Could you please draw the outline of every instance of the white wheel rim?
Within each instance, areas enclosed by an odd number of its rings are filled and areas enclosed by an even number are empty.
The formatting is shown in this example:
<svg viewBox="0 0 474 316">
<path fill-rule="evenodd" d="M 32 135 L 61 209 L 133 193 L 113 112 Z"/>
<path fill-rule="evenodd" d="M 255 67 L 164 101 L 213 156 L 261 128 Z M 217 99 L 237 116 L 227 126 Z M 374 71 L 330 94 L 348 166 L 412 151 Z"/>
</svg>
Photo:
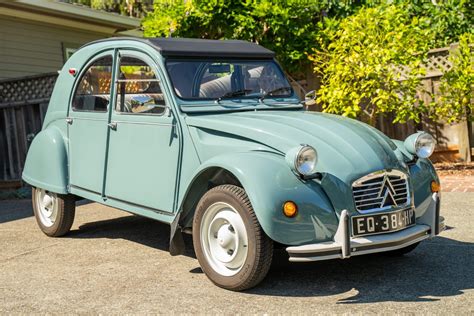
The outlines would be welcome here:
<svg viewBox="0 0 474 316">
<path fill-rule="evenodd" d="M 39 218 L 42 224 L 47 227 L 51 227 L 55 222 L 57 218 L 58 212 L 58 200 L 56 194 L 42 189 L 37 189 L 36 199 L 36 203 L 38 211 Z"/>
<path fill-rule="evenodd" d="M 219 202 L 210 206 L 205 212 L 201 223 L 200 232 L 200 237 L 204 255 L 206 260 L 216 272 L 224 276 L 231 276 L 237 274 L 242 268 L 247 258 L 248 250 L 248 240 L 247 233 L 244 222 L 239 214 L 233 207 L 226 203 Z"/>
</svg>

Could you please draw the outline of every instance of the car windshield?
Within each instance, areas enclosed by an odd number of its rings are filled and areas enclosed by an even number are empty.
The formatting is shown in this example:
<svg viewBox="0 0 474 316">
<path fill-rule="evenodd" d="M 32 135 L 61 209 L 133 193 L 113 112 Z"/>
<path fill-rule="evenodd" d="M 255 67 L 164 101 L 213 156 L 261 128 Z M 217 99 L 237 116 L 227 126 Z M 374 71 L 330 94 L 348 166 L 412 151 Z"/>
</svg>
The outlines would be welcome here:
<svg viewBox="0 0 474 316">
<path fill-rule="evenodd" d="M 292 96 L 293 91 L 289 83 L 278 64 L 272 60 L 201 60 L 187 60 L 171 59 L 166 62 L 166 66 L 174 88 L 175 92 L 179 98 L 187 100 L 207 100 L 212 99 L 216 100 L 242 98 L 256 98 L 287 97 Z"/>
</svg>

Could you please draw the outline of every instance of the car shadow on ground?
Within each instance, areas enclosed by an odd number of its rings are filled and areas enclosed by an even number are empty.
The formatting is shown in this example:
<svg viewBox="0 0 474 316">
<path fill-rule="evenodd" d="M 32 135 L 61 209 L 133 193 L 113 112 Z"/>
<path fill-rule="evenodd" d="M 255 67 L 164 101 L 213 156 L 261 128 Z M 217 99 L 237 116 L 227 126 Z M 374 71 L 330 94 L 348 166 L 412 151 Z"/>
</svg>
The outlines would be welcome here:
<svg viewBox="0 0 474 316">
<path fill-rule="evenodd" d="M 273 264 L 267 277 L 261 284 L 245 293 L 255 295 L 294 297 L 329 296 L 342 294 L 351 291 L 354 295 L 340 300 L 338 304 L 365 303 L 392 301 L 435 301 L 447 296 L 462 295 L 464 290 L 474 289 L 474 276 L 472 269 L 474 265 L 474 244 L 462 242 L 439 236 L 434 239 L 426 241 L 411 253 L 402 257 L 388 257 L 380 254 L 355 257 L 344 260 L 336 260 L 308 263 L 290 263 L 284 249 L 275 250 Z M 70 231 L 69 238 L 101 238 L 124 239 L 168 252 L 170 230 L 168 225 L 134 215 L 119 218 L 89 223 L 80 226 L 78 230 Z M 185 255 L 195 258 L 191 235 L 184 235 L 186 247 Z M 191 269 L 188 273 L 202 273 L 196 260 L 196 268 Z"/>
<path fill-rule="evenodd" d="M 5 200 L 1 201 L 0 214 L 0 224 L 18 220 L 26 218 L 33 216 L 33 211 L 30 199 L 17 199 L 13 200 Z"/>
<path fill-rule="evenodd" d="M 128 216 L 82 224 L 79 228 L 71 231 L 66 237 L 73 238 L 92 238 L 125 239 L 131 241 L 160 250 L 169 251 L 170 226 L 166 224 L 150 219 L 139 216 L 130 215 Z M 184 255 L 195 258 L 192 242 L 192 236 L 183 233 L 186 249 Z"/>
<path fill-rule="evenodd" d="M 31 199 L 13 199 L 9 200 L 0 200 L 1 204 L 0 205 L 0 224 L 22 219 L 34 216 Z M 76 202 L 77 207 L 78 206 L 94 203 L 91 201 L 82 199 Z"/>
</svg>

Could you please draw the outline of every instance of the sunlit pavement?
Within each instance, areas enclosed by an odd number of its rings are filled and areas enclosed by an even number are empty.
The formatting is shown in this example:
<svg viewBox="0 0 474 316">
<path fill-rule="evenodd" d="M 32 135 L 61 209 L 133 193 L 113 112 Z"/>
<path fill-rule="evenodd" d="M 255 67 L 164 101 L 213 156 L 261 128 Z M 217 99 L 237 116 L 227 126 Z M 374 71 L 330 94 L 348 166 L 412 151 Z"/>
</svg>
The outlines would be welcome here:
<svg viewBox="0 0 474 316">
<path fill-rule="evenodd" d="M 440 177 L 441 187 L 443 192 L 474 192 L 474 176 L 454 175 L 448 175 Z"/>
<path fill-rule="evenodd" d="M 62 238 L 48 238 L 40 232 L 35 223 L 28 200 L 0 201 L 0 313 L 51 313 L 55 314 L 74 313 L 201 313 L 228 314 L 232 313 L 309 314 L 375 313 L 474 314 L 474 193 L 442 193 L 442 213 L 449 228 L 439 236 L 423 243 L 413 252 L 403 258 L 390 258 L 382 256 L 370 256 L 307 264 L 288 264 L 284 252 L 276 252 L 273 266 L 268 276 L 259 287 L 243 293 L 236 293 L 220 289 L 212 284 L 201 271 L 193 253 L 191 238 L 186 238 L 187 252 L 185 256 L 171 257 L 167 251 L 169 232 L 168 226 L 94 203 L 82 203 L 77 209 L 76 221 L 70 234 Z"/>
</svg>

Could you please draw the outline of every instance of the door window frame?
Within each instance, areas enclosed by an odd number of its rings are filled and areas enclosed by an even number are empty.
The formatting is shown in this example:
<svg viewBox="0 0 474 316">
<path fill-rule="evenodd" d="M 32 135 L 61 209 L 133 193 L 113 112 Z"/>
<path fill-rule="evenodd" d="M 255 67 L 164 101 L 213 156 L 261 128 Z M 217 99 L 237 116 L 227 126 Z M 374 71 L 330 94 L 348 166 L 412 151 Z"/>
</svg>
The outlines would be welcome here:
<svg viewBox="0 0 474 316">
<path fill-rule="evenodd" d="M 113 79 L 114 77 L 114 71 L 116 66 L 115 57 L 115 50 L 111 49 L 97 54 L 90 58 L 90 60 L 82 67 L 80 72 L 76 75 L 73 87 L 70 94 L 68 112 L 68 117 L 72 113 L 89 113 L 101 115 L 108 114 L 112 100 L 114 89 Z M 109 55 L 112 59 L 112 65 L 111 80 L 109 96 L 109 102 L 107 106 L 105 111 L 78 110 L 73 108 L 73 103 L 78 87 L 82 80 L 84 74 L 87 72 L 94 62 Z"/>
<path fill-rule="evenodd" d="M 164 88 L 165 82 L 163 79 L 163 73 L 157 62 L 149 55 L 143 51 L 130 48 L 118 48 L 115 61 L 113 84 L 113 89 L 111 89 L 113 93 L 113 105 L 111 111 L 114 115 L 127 116 L 132 117 L 136 116 L 165 117 L 170 117 L 172 110 L 171 103 Z M 120 70 L 120 61 L 122 57 L 129 57 L 138 59 L 144 62 L 152 69 L 155 74 L 156 80 L 158 83 L 163 96 L 164 106 L 164 111 L 161 113 L 141 113 L 121 112 L 116 110 L 116 106 L 118 101 L 118 86 Z"/>
</svg>

